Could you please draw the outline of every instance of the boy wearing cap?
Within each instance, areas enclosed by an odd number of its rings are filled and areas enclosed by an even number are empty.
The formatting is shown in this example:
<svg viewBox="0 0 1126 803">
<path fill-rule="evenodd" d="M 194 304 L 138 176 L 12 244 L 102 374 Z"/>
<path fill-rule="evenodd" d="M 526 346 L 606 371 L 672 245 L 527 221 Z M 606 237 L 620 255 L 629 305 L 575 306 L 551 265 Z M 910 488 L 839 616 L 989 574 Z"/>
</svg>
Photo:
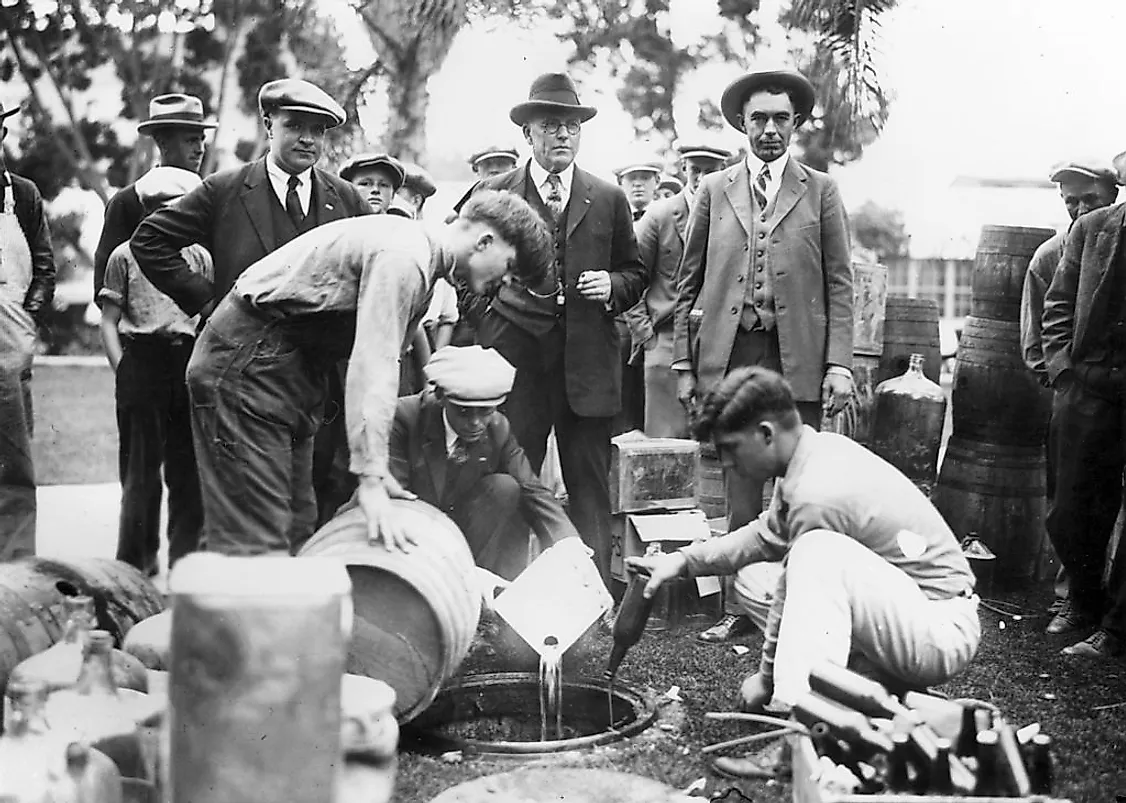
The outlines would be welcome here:
<svg viewBox="0 0 1126 803">
<path fill-rule="evenodd" d="M 189 315 L 202 314 L 205 318 L 229 290 L 239 275 L 250 265 L 309 229 L 329 222 L 371 212 L 360 191 L 347 182 L 314 166 L 323 151 L 326 130 L 344 123 L 346 113 L 338 103 L 315 85 L 299 79 L 281 79 L 264 84 L 259 93 L 259 107 L 269 143 L 268 153 L 256 162 L 211 175 L 173 206 L 167 206 L 146 217 L 129 242 L 142 273 L 160 290 L 168 295 Z M 199 243 L 209 250 L 214 260 L 214 280 L 209 280 L 191 270 L 180 254 L 182 248 Z"/>
<path fill-rule="evenodd" d="M 148 118 L 137 126 L 138 134 L 151 136 L 158 152 L 160 166 L 179 168 L 198 174 L 203 161 L 205 133 L 218 125 L 205 121 L 202 101 L 196 96 L 174 93 L 157 96 L 150 101 Z M 130 184 L 111 197 L 105 208 L 103 228 L 94 256 L 94 300 L 101 306 L 101 290 L 108 259 L 117 246 L 129 239 L 146 214 L 135 188 L 135 184 Z"/>
<path fill-rule="evenodd" d="M 142 275 L 127 243 L 122 243 L 110 254 L 98 300 L 102 308 L 101 334 L 108 361 L 115 372 L 115 401 L 119 438 L 119 473 L 122 490 L 116 558 L 152 576 L 158 573 L 159 530 L 163 475 L 168 491 L 168 524 L 169 566 L 198 547 L 202 518 L 199 485 L 193 449 L 185 371 L 194 345 L 197 320 L 187 315 Z M 132 186 L 144 209 L 152 212 L 202 183 L 196 172 L 164 165 L 150 170 Z M 213 267 L 210 254 L 200 245 L 183 248 L 182 257 L 193 270 L 209 278 Z"/>
<path fill-rule="evenodd" d="M 661 166 L 654 162 L 635 161 L 628 163 L 614 171 L 619 186 L 623 189 L 630 204 L 633 219 L 635 223 L 639 220 L 656 196 L 657 184 L 662 171 Z"/>
<path fill-rule="evenodd" d="M 1079 215 L 1067 233 L 1063 253 L 1044 298 L 1041 338 L 1045 367 L 1055 393 L 1049 431 L 1049 451 L 1055 480 L 1045 524 L 1049 537 L 1069 576 L 1069 599 L 1052 623 L 1064 626 L 1055 632 L 1094 631 L 1086 638 L 1063 649 L 1064 654 L 1092 658 L 1120 658 L 1126 655 L 1126 573 L 1114 571 L 1105 592 L 1102 586 L 1107 548 L 1122 500 L 1126 401 L 1126 284 L 1122 234 L 1126 221 L 1126 204 L 1120 203 Z"/>
<path fill-rule="evenodd" d="M 43 312 L 49 309 L 55 288 L 56 270 L 49 229 L 41 195 L 33 181 L 8 171 L 0 148 L 0 427 L 0 562 L 35 554 L 37 504 L 35 475 L 31 447 L 33 420 L 30 385 L 38 322 Z M 6 119 L 20 111 L 19 105 L 6 110 L 0 102 L 0 142 L 7 136 Z"/>
<path fill-rule="evenodd" d="M 1044 361 L 1041 331 L 1044 297 L 1060 261 L 1067 232 L 1059 232 L 1038 247 L 1030 261 L 1023 287 L 1020 315 L 1020 329 L 1022 356 L 1026 365 L 1046 388 L 1051 386 Z M 1082 214 L 1113 204 L 1118 194 L 1117 175 L 1109 162 L 1092 159 L 1055 165 L 1048 178 L 1056 183 L 1071 223 Z M 1069 580 L 1065 566 L 1061 565 L 1057 571 L 1054 600 L 1048 611 L 1054 616 L 1045 631 L 1054 635 L 1074 630 L 1073 611 L 1067 604 Z M 1055 472 L 1049 448 L 1047 464 L 1047 494 L 1050 499 L 1054 495 Z"/>
<path fill-rule="evenodd" d="M 656 196 L 656 200 L 666 200 L 675 196 L 681 192 L 684 186 L 682 182 L 674 176 L 665 174 L 661 176 L 658 182 Z"/>
<path fill-rule="evenodd" d="M 417 222 L 386 215 L 334 221 L 296 238 L 246 270 L 206 323 L 189 363 L 187 375 L 204 510 L 204 539 L 207 550 L 244 555 L 278 551 L 296 552 L 313 531 L 317 512 L 312 483 L 312 443 L 322 420 L 327 374 L 347 356 L 345 411 L 351 473 L 358 477 L 357 501 L 367 517 L 371 541 L 383 541 L 390 550 L 410 549 L 411 539 L 395 524 L 390 498 L 412 498 L 388 471 L 388 439 L 397 400 L 399 355 L 426 308 L 435 279 L 456 272 L 479 294 L 508 278 L 537 282 L 551 263 L 550 238 L 540 218 L 523 200 L 509 193 L 490 192 L 474 197 L 454 223 L 431 232 Z"/>
<path fill-rule="evenodd" d="M 519 156 L 517 151 L 514 147 L 490 146 L 469 156 L 468 162 L 476 176 L 481 180 L 500 175 L 516 168 Z"/>
<path fill-rule="evenodd" d="M 363 192 L 373 213 L 378 214 L 387 212 L 393 197 L 403 184 L 405 177 L 403 165 L 396 159 L 385 153 L 364 153 L 351 158 L 340 169 L 339 174 L 342 179 L 350 182 Z"/>
<path fill-rule="evenodd" d="M 426 375 L 435 390 L 398 399 L 389 445 L 389 469 L 401 486 L 447 514 L 462 529 L 477 565 L 511 581 L 526 567 L 529 528 L 536 533 L 545 548 L 561 539 L 578 535 L 559 502 L 537 477 L 504 416 L 496 410 L 511 389 L 516 370 L 494 350 L 473 346 L 440 349 L 425 367 Z"/>
</svg>

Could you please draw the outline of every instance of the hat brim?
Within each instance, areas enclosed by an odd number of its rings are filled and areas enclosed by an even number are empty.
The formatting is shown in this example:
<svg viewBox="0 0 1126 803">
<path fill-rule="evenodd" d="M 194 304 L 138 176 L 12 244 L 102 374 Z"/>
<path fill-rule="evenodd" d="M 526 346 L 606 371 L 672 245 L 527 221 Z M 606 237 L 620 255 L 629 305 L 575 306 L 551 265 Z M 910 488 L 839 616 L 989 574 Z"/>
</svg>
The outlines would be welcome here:
<svg viewBox="0 0 1126 803">
<path fill-rule="evenodd" d="M 1070 176 L 1092 180 L 1105 181 L 1111 181 L 1118 183 L 1119 177 L 1108 171 L 1101 172 L 1085 168 L 1078 166 L 1072 165 L 1057 169 L 1050 175 L 1049 180 L 1053 182 L 1059 182 Z"/>
<path fill-rule="evenodd" d="M 519 160 L 519 156 L 509 151 L 491 151 L 476 156 L 468 161 L 471 166 L 479 165 L 482 162 L 493 159 L 500 159 L 511 160 L 514 164 Z"/>
<path fill-rule="evenodd" d="M 743 131 L 742 120 L 743 108 L 750 95 L 763 86 L 779 85 L 791 90 L 797 96 L 794 112 L 807 119 L 812 112 L 815 102 L 815 90 L 811 82 L 800 74 L 788 71 L 761 71 L 747 74 L 733 81 L 722 93 L 720 106 L 724 117 L 729 124 L 738 130 Z"/>
<path fill-rule="evenodd" d="M 559 114 L 573 114 L 578 116 L 580 122 L 585 122 L 593 118 L 597 113 L 597 109 L 593 107 L 548 101 L 528 101 L 516 105 L 510 111 L 510 120 L 517 125 L 528 124 L 534 115 L 544 112 Z"/>
<path fill-rule="evenodd" d="M 156 129 L 163 128 L 183 128 L 203 130 L 217 129 L 218 125 L 214 123 L 192 120 L 161 119 L 163 120 L 145 121 L 139 124 L 137 128 L 138 133 L 143 134 Z"/>
<path fill-rule="evenodd" d="M 329 128 L 334 128 L 340 126 L 345 122 L 344 118 L 337 115 L 322 108 L 303 105 L 292 105 L 287 104 L 274 106 L 275 109 L 302 113 L 322 117 L 330 122 Z"/>
<path fill-rule="evenodd" d="M 689 159 L 708 159 L 722 162 L 731 157 L 731 153 L 722 154 L 712 151 L 697 149 L 695 150 L 687 150 L 678 154 L 678 158 L 682 160 Z"/>
<path fill-rule="evenodd" d="M 405 179 L 405 173 L 401 167 L 387 160 L 368 161 L 346 165 L 340 170 L 339 177 L 346 181 L 350 181 L 355 174 L 364 170 L 383 169 L 391 173 L 393 189 L 397 191 L 403 186 Z"/>
<path fill-rule="evenodd" d="M 443 398 L 453 404 L 464 407 L 495 407 L 503 404 L 508 394 L 504 394 L 488 399 L 466 399 L 458 398 L 447 393 L 445 393 Z"/>
</svg>

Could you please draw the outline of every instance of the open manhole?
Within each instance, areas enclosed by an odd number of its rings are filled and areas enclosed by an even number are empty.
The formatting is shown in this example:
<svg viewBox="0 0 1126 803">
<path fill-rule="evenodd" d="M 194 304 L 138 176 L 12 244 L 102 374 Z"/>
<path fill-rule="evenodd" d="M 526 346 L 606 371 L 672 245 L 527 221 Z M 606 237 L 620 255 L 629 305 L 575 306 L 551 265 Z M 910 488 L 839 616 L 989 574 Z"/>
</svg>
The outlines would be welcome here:
<svg viewBox="0 0 1126 803">
<path fill-rule="evenodd" d="M 608 695 L 608 683 L 604 679 L 564 678 L 562 682 L 562 738 L 544 738 L 540 701 L 540 682 L 537 673 L 507 672 L 471 675 L 456 679 L 442 689 L 431 706 L 402 729 L 401 747 L 419 752 L 436 753 L 458 750 L 465 754 L 526 755 L 561 752 L 607 744 L 637 735 L 656 720 L 656 707 L 653 701 L 617 680 Z"/>
</svg>

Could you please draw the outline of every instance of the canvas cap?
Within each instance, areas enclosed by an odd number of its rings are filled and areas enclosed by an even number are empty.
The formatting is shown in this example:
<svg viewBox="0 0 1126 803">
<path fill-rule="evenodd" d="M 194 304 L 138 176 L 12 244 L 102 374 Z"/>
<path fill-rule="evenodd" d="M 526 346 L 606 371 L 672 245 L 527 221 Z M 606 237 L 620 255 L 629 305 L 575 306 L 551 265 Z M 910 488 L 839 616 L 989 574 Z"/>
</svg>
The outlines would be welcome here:
<svg viewBox="0 0 1126 803">
<path fill-rule="evenodd" d="M 436 385 L 450 401 L 463 406 L 495 406 L 502 403 L 512 388 L 515 376 L 515 368 L 495 350 L 475 345 L 465 347 L 447 346 L 438 350 L 423 369 L 428 380 Z"/>
<path fill-rule="evenodd" d="M 1060 162 L 1053 166 L 1048 178 L 1053 182 L 1058 182 L 1070 176 L 1120 183 L 1120 174 L 1115 165 L 1104 159 L 1089 158 L 1074 161 Z"/>
<path fill-rule="evenodd" d="M 683 184 L 679 179 L 674 176 L 668 175 L 664 175 L 659 178 L 658 189 L 669 189 L 677 193 L 683 189 Z"/>
<path fill-rule="evenodd" d="M 488 159 L 499 158 L 511 159 L 514 163 L 519 159 L 518 151 L 513 147 L 505 147 L 493 145 L 483 149 L 472 154 L 467 161 L 471 166 L 475 166 L 481 162 Z"/>
<path fill-rule="evenodd" d="M 614 175 L 620 179 L 624 175 L 634 172 L 639 172 L 650 173 L 656 176 L 660 176 L 663 171 L 663 167 L 660 163 L 653 161 L 645 161 L 631 161 L 614 170 Z"/>
<path fill-rule="evenodd" d="M 387 153 L 373 153 L 369 152 L 355 155 L 345 162 L 339 171 L 339 176 L 349 182 L 355 174 L 364 169 L 380 167 L 385 167 L 392 175 L 392 183 L 395 190 L 399 189 L 403 184 L 405 177 L 405 171 L 401 162 Z"/>
<path fill-rule="evenodd" d="M 260 112 L 264 114 L 271 109 L 277 109 L 307 113 L 321 116 L 331 121 L 330 127 L 338 126 L 346 121 L 346 113 L 342 106 L 321 89 L 310 82 L 300 79 L 287 78 L 268 82 L 261 87 L 258 98 Z"/>
</svg>

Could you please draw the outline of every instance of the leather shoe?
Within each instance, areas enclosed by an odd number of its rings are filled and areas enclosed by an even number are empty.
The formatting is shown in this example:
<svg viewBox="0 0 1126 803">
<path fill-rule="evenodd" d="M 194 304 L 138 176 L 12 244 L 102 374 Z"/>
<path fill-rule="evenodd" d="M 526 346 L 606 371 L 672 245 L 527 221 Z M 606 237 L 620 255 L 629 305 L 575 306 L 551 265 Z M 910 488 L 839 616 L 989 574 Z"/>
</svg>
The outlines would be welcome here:
<svg viewBox="0 0 1126 803">
<path fill-rule="evenodd" d="M 783 780 L 792 777 L 792 751 L 787 741 L 781 740 L 757 751 L 738 756 L 721 756 L 712 760 L 711 765 L 716 773 L 727 778 L 738 779 L 754 778 Z"/>
<path fill-rule="evenodd" d="M 1100 629 L 1086 639 L 1064 648 L 1060 654 L 1092 658 L 1120 658 L 1126 655 L 1126 644 L 1104 630 Z"/>
<path fill-rule="evenodd" d="M 753 631 L 753 625 L 747 617 L 742 615 L 725 614 L 716 624 L 696 635 L 697 640 L 706 643 L 722 643 L 733 640 L 748 634 Z"/>
<path fill-rule="evenodd" d="M 1077 608 L 1070 600 L 1066 600 L 1045 629 L 1046 634 L 1057 635 L 1079 631 L 1097 625 L 1097 618 L 1092 615 Z"/>
</svg>

